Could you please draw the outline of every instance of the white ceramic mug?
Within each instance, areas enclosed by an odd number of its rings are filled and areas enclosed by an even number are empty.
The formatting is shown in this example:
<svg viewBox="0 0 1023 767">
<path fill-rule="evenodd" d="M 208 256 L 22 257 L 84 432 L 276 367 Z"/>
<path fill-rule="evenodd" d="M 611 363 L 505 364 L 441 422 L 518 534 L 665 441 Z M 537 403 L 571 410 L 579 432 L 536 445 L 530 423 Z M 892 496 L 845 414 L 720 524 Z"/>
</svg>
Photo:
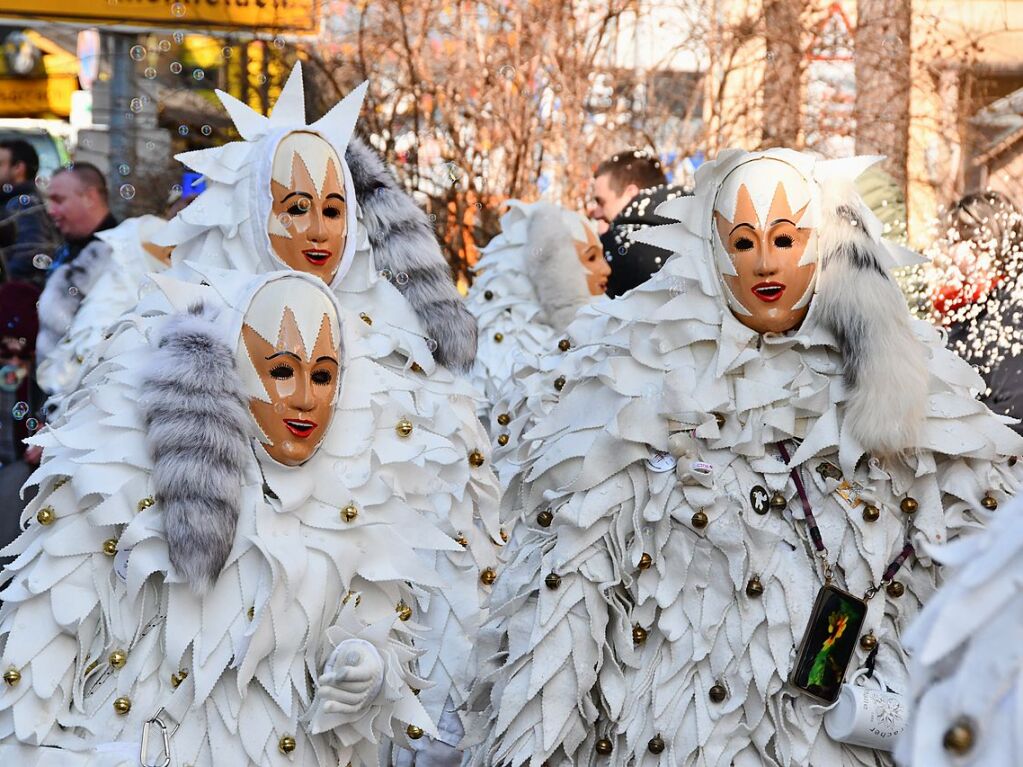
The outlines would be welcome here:
<svg viewBox="0 0 1023 767">
<path fill-rule="evenodd" d="M 878 679 L 879 690 L 856 683 L 866 674 L 866 669 L 859 669 L 841 688 L 838 700 L 825 714 L 824 721 L 826 731 L 833 740 L 880 750 L 891 751 L 897 738 L 905 729 L 907 717 L 907 705 L 903 695 L 887 691 Z"/>
</svg>

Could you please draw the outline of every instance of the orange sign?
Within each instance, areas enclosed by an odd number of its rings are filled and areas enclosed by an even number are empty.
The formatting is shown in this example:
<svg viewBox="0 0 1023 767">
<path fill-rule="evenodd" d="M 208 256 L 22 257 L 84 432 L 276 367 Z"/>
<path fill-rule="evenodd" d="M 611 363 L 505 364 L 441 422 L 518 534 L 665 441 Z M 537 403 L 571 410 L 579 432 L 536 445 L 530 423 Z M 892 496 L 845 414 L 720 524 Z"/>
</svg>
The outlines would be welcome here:
<svg viewBox="0 0 1023 767">
<path fill-rule="evenodd" d="M 30 0 L 0 0 L 0 17 L 9 17 L 71 21 L 80 21 L 84 23 L 140 27 L 217 28 L 269 33 L 316 33 L 319 29 L 319 8 L 323 0 Z"/>
<path fill-rule="evenodd" d="M 66 117 L 70 114 L 71 96 L 78 86 L 76 76 L 57 75 L 44 78 L 21 79 L 7 78 L 0 79 L 0 116 L 9 117 L 51 116 Z"/>
</svg>

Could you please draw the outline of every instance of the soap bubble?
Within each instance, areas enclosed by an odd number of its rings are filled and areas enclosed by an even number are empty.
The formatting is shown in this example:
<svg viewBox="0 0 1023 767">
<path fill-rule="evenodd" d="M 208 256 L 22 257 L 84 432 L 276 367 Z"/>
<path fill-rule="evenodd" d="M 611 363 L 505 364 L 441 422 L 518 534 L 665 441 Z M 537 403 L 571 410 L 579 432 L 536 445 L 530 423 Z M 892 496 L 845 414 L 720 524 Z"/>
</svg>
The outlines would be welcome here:
<svg viewBox="0 0 1023 767">
<path fill-rule="evenodd" d="M 4 183 L 0 189 L 5 193 L 11 193 L 13 190 L 13 185 L 9 183 Z"/>
<path fill-rule="evenodd" d="M 170 41 L 166 39 L 159 40 L 158 47 L 161 52 L 166 52 L 170 50 L 171 45 Z"/>
<path fill-rule="evenodd" d="M 292 225 L 293 221 L 290 215 L 283 213 L 278 216 L 278 220 L 282 227 L 286 229 Z"/>
<path fill-rule="evenodd" d="M 405 285 L 409 282 L 409 278 L 408 274 L 403 272 L 399 272 L 395 278 L 395 282 L 399 285 Z"/>
<path fill-rule="evenodd" d="M 202 81 L 205 76 L 204 70 L 198 68 L 193 70 L 192 77 L 197 81 Z"/>
<path fill-rule="evenodd" d="M 136 191 L 134 186 L 130 184 L 125 184 L 120 187 L 119 192 L 121 197 L 126 200 L 130 200 L 135 197 Z"/>
<path fill-rule="evenodd" d="M 392 277 L 390 270 L 385 269 L 381 270 L 379 274 L 381 278 L 387 281 L 390 281 Z"/>
<path fill-rule="evenodd" d="M 181 125 L 178 129 L 179 135 L 183 136 L 187 136 L 189 132 L 189 128 L 185 125 Z"/>
<path fill-rule="evenodd" d="M 144 106 L 141 98 L 132 98 L 129 105 L 131 112 L 138 113 L 142 111 Z"/>
<path fill-rule="evenodd" d="M 153 67 L 147 67 L 144 71 L 144 75 L 146 78 L 151 80 L 156 78 L 157 74 L 157 70 Z"/>
<path fill-rule="evenodd" d="M 19 204 L 23 206 L 27 206 L 31 203 L 31 199 L 27 194 L 23 194 L 19 196 Z"/>
<path fill-rule="evenodd" d="M 509 65 L 503 65 L 499 70 L 499 74 L 507 80 L 511 80 L 514 79 L 516 71 L 515 68 Z"/>
<path fill-rule="evenodd" d="M 279 49 L 283 49 L 285 46 L 285 40 L 279 35 L 274 38 L 273 43 L 274 46 Z"/>
<path fill-rule="evenodd" d="M 426 338 L 426 345 L 431 353 L 436 351 L 438 347 L 437 341 L 431 338 Z"/>
<path fill-rule="evenodd" d="M 119 164 L 117 169 L 119 174 L 122 176 L 128 176 L 131 172 L 131 167 L 126 163 Z"/>
<path fill-rule="evenodd" d="M 299 209 L 304 212 L 308 212 L 311 207 L 311 203 L 309 199 L 302 197 L 297 200 L 296 204 Z"/>
<path fill-rule="evenodd" d="M 129 53 L 130 57 L 135 61 L 142 61 L 146 55 L 146 48 L 141 45 L 135 45 L 130 48 Z"/>
<path fill-rule="evenodd" d="M 183 68 L 181 62 L 175 61 L 170 64 L 170 71 L 174 74 L 180 74 Z"/>
<path fill-rule="evenodd" d="M 39 427 L 39 423 L 37 419 L 33 418 L 28 418 L 25 423 L 28 430 L 31 431 L 36 431 Z"/>
<path fill-rule="evenodd" d="M 68 294 L 72 296 L 77 296 L 79 293 L 78 287 L 72 286 L 68 288 Z"/>
<path fill-rule="evenodd" d="M 29 405 L 23 401 L 19 401 L 12 407 L 12 414 L 15 420 L 21 420 L 25 418 L 30 411 Z"/>
<path fill-rule="evenodd" d="M 226 46 L 222 50 L 222 56 L 226 59 L 231 57 L 233 52 L 231 48 Z"/>
<path fill-rule="evenodd" d="M 201 133 L 205 136 L 210 136 L 212 132 L 211 125 L 205 124 L 200 129 Z"/>
<path fill-rule="evenodd" d="M 171 192 L 176 194 L 180 194 L 182 192 L 182 188 L 180 184 L 174 184 L 171 188 Z"/>
<path fill-rule="evenodd" d="M 52 263 L 52 258 L 48 255 L 44 253 L 40 253 L 33 256 L 32 262 L 34 267 L 41 270 L 48 269 Z"/>
</svg>

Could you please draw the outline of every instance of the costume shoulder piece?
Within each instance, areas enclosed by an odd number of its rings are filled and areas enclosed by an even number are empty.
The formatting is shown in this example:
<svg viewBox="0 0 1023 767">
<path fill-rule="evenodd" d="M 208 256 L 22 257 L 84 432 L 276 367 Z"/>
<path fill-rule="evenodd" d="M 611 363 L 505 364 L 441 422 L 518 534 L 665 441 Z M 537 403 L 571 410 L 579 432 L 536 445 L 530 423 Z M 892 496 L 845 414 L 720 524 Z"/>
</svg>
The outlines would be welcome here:
<svg viewBox="0 0 1023 767">
<path fill-rule="evenodd" d="M 694 197 L 668 201 L 657 212 L 679 222 L 643 232 L 643 240 L 676 253 L 656 276 L 621 299 L 585 311 L 572 331 L 574 345 L 557 368 L 536 374 L 561 378 L 557 404 L 521 441 L 521 471 L 510 481 L 501 512 L 519 524 L 479 649 L 488 661 L 473 697 L 476 765 L 665 764 L 874 765 L 888 758 L 862 745 L 828 735 L 819 703 L 838 693 L 846 666 L 836 642 L 851 668 L 871 662 L 891 693 L 906 694 L 908 660 L 899 640 L 940 578 L 926 547 L 987 523 L 989 506 L 1016 492 L 1020 477 L 1009 461 L 1023 446 L 1009 426 L 975 400 L 977 374 L 947 350 L 930 326 L 912 322 L 887 269 L 909 255 L 879 239 L 879 229 L 850 186 L 864 160 L 832 164 L 784 149 L 761 153 L 727 152 L 700 172 Z M 824 624 L 819 637 L 806 628 L 826 577 L 862 607 L 861 627 L 851 628 L 851 612 Z M 788 683 L 803 638 L 825 641 L 799 691 Z"/>
</svg>

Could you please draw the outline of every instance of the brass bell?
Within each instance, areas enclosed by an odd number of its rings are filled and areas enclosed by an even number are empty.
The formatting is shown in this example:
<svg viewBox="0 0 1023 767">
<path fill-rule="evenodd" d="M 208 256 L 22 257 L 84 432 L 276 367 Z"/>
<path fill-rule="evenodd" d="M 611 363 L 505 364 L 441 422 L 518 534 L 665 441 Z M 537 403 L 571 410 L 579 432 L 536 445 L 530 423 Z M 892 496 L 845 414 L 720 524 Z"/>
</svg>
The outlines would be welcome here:
<svg viewBox="0 0 1023 767">
<path fill-rule="evenodd" d="M 693 513 L 691 520 L 693 527 L 697 529 L 702 529 L 706 527 L 709 521 L 707 514 L 701 510 Z"/>
<path fill-rule="evenodd" d="M 509 424 L 511 419 L 510 414 L 506 413 L 502 413 L 497 416 L 497 420 L 498 424 L 502 426 L 506 426 Z"/>
<path fill-rule="evenodd" d="M 760 580 L 757 576 L 753 576 L 748 582 L 745 589 L 748 597 L 755 598 L 759 597 L 764 593 L 764 588 Z"/>
<path fill-rule="evenodd" d="M 187 678 L 188 674 L 187 670 L 182 669 L 177 672 L 172 674 L 170 680 L 172 688 L 177 689 L 183 681 Z"/>
<path fill-rule="evenodd" d="M 648 553 L 644 552 L 641 556 L 639 561 L 638 566 L 640 570 L 645 570 L 649 569 L 652 565 L 652 557 Z"/>
<path fill-rule="evenodd" d="M 371 317 L 367 314 L 363 312 L 359 315 L 362 320 L 368 325 L 372 325 L 373 321 Z"/>
<path fill-rule="evenodd" d="M 278 747 L 281 752 L 285 754 L 289 754 L 296 750 L 297 744 L 295 738 L 289 735 L 285 735 L 279 739 Z"/>
<path fill-rule="evenodd" d="M 550 526 L 553 520 L 553 513 L 548 509 L 541 512 L 537 515 L 537 523 L 542 527 L 546 528 Z"/>
<path fill-rule="evenodd" d="M 864 508 L 862 514 L 863 520 L 867 522 L 874 522 L 878 520 L 880 515 L 880 512 L 877 506 L 868 504 Z"/>
<path fill-rule="evenodd" d="M 423 736 L 424 732 L 421 728 L 415 725 L 411 724 L 407 726 L 406 733 L 410 739 L 417 740 Z"/>
<path fill-rule="evenodd" d="M 255 613 L 254 610 L 254 606 L 250 606 L 247 611 L 247 616 L 249 621 L 253 621 Z"/>
<path fill-rule="evenodd" d="M 352 590 L 348 590 L 344 596 L 341 601 L 342 605 L 346 605 L 354 595 L 355 599 L 355 606 L 358 607 L 361 603 L 361 595 Z"/>
<path fill-rule="evenodd" d="M 124 696 L 116 698 L 113 702 L 113 707 L 116 713 L 122 716 L 128 714 L 131 708 L 131 702 L 129 698 Z"/>
<path fill-rule="evenodd" d="M 36 517 L 37 521 L 42 525 L 47 526 L 51 524 L 55 521 L 56 517 L 52 506 L 46 506 L 38 511 Z"/>
<path fill-rule="evenodd" d="M 986 509 L 990 511 L 996 510 L 998 507 L 998 500 L 989 494 L 988 494 L 981 500 L 981 505 Z"/>
<path fill-rule="evenodd" d="M 349 523 L 355 520 L 358 515 L 358 508 L 352 503 L 350 503 L 341 510 L 341 515 L 344 521 Z"/>
<path fill-rule="evenodd" d="M 402 600 L 397 603 L 396 610 L 401 621 L 408 621 L 411 617 L 413 612 L 411 607 Z"/>
<path fill-rule="evenodd" d="M 660 735 L 655 735 L 648 743 L 648 751 L 655 755 L 663 752 L 665 748 L 665 744 Z"/>
<path fill-rule="evenodd" d="M 545 584 L 548 589 L 554 590 L 560 587 L 561 581 L 561 577 L 555 573 L 552 572 L 547 575 L 545 579 Z"/>
<path fill-rule="evenodd" d="M 509 441 L 509 434 L 500 434 L 497 439 L 498 444 L 503 447 L 507 445 Z"/>
<path fill-rule="evenodd" d="M 716 423 L 719 429 L 723 427 L 726 423 L 726 419 L 724 415 L 719 413 L 715 413 L 714 415 Z"/>
<path fill-rule="evenodd" d="M 112 651 L 108 658 L 110 665 L 117 670 L 123 668 L 126 663 L 127 655 L 125 651 L 119 649 Z"/>
<path fill-rule="evenodd" d="M 964 755 L 971 750 L 974 744 L 974 731 L 972 723 L 967 718 L 961 718 L 945 731 L 943 739 L 943 745 L 946 750 L 956 755 Z"/>
<path fill-rule="evenodd" d="M 483 466 L 485 462 L 485 456 L 480 450 L 474 449 L 468 456 L 469 464 L 474 468 L 479 468 Z"/>
<path fill-rule="evenodd" d="M 496 332 L 493 337 L 495 342 L 497 343 L 501 343 L 502 342 L 504 337 L 502 333 L 500 332 Z"/>
<path fill-rule="evenodd" d="M 910 514 L 914 514 L 918 509 L 919 505 L 916 499 L 909 497 L 905 497 L 900 504 L 900 508 L 903 513 Z"/>
<path fill-rule="evenodd" d="M 787 506 L 787 500 L 784 494 L 780 492 L 774 492 L 771 497 L 769 504 L 771 509 L 777 511 L 783 511 Z"/>
<path fill-rule="evenodd" d="M 558 349 L 563 352 L 567 352 L 571 347 L 571 342 L 567 339 L 561 339 L 558 343 Z"/>
<path fill-rule="evenodd" d="M 423 373 L 423 369 L 418 363 L 413 361 L 411 364 L 410 368 L 413 372 L 418 373 Z"/>
<path fill-rule="evenodd" d="M 493 292 L 489 290 L 488 290 L 484 292 L 484 296 L 485 300 L 492 300 L 494 296 Z"/>
<path fill-rule="evenodd" d="M 859 644 L 862 649 L 869 652 L 875 649 L 878 643 L 877 639 L 872 630 L 860 637 Z"/>
<path fill-rule="evenodd" d="M 109 556 L 115 556 L 117 552 L 117 539 L 111 538 L 104 541 L 103 546 L 103 553 Z"/>
<path fill-rule="evenodd" d="M 54 483 L 53 489 L 56 490 L 60 488 L 64 485 L 70 480 L 70 476 L 62 476 Z"/>
<path fill-rule="evenodd" d="M 407 417 L 402 417 L 396 425 L 395 429 L 398 435 L 403 438 L 409 437 L 412 433 L 414 428 L 412 423 Z"/>
<path fill-rule="evenodd" d="M 155 504 L 155 499 L 153 496 L 149 496 L 140 500 L 137 504 L 137 511 L 140 512 L 151 507 Z"/>
<path fill-rule="evenodd" d="M 480 579 L 484 585 L 488 586 L 493 585 L 496 580 L 497 575 L 495 570 L 489 566 L 483 570 L 480 576 Z"/>
<path fill-rule="evenodd" d="M 722 703 L 727 697 L 727 689 L 719 683 L 712 686 L 708 692 L 710 700 L 715 703 Z"/>
<path fill-rule="evenodd" d="M 638 645 L 642 644 L 646 641 L 648 634 L 646 630 L 638 624 L 635 624 L 632 630 L 632 636 L 634 644 Z"/>
<path fill-rule="evenodd" d="M 1010 467 L 1014 467 L 1018 461 L 1018 460 L 1017 456 L 1011 456 L 1008 460 L 1008 464 Z"/>
<path fill-rule="evenodd" d="M 503 543 L 507 543 L 509 540 L 509 535 L 504 528 L 500 528 L 499 533 L 501 539 Z"/>
<path fill-rule="evenodd" d="M 20 671 L 12 666 L 8 670 L 4 672 L 3 677 L 4 681 L 7 685 L 12 687 L 17 685 L 21 679 L 21 675 Z"/>
<path fill-rule="evenodd" d="M 613 744 L 608 738 L 601 738 L 596 741 L 595 748 L 597 754 L 604 756 L 610 755 L 613 750 Z"/>
<path fill-rule="evenodd" d="M 455 539 L 457 543 L 464 548 L 468 548 L 469 543 L 468 539 L 464 535 L 460 533 Z"/>
<path fill-rule="evenodd" d="M 899 598 L 905 593 L 905 587 L 900 581 L 893 581 L 887 585 L 886 590 L 888 595 L 894 598 Z"/>
<path fill-rule="evenodd" d="M 560 376 L 554 380 L 554 387 L 558 392 L 562 391 L 566 383 L 566 380 L 564 376 Z"/>
</svg>

